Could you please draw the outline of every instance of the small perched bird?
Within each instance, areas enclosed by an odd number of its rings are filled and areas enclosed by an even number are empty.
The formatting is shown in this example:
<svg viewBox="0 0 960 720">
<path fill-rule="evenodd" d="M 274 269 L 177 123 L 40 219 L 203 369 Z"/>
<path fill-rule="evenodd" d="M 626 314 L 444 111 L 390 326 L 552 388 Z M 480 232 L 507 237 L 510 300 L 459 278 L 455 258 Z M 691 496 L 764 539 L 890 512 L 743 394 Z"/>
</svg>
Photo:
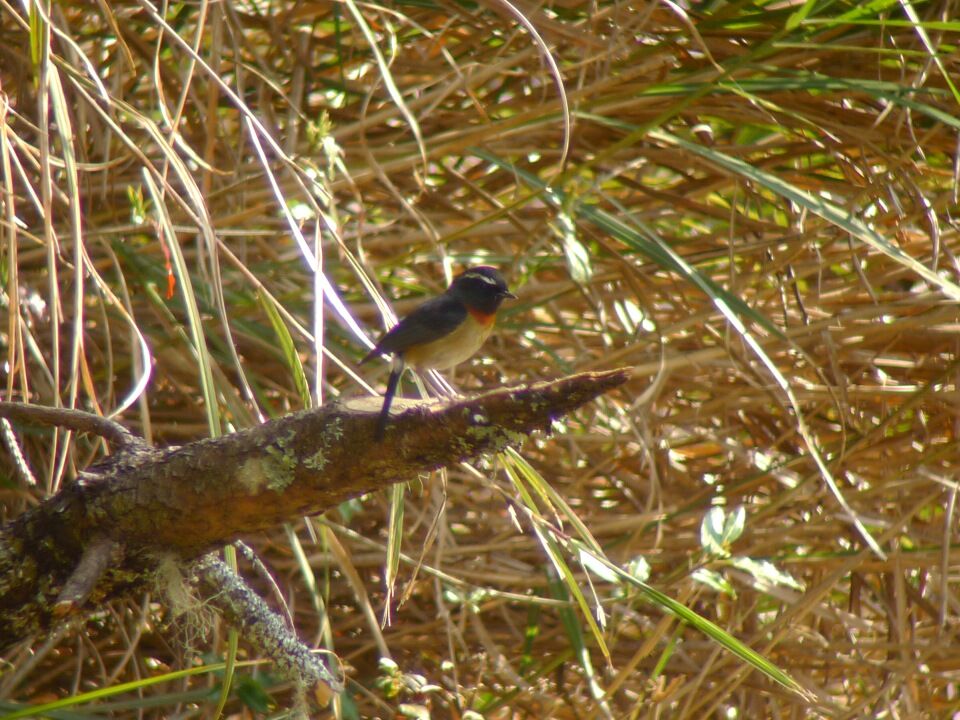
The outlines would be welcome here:
<svg viewBox="0 0 960 720">
<path fill-rule="evenodd" d="M 504 279 L 494 267 L 478 266 L 468 269 L 456 276 L 444 293 L 425 302 L 416 308 L 383 336 L 370 353 L 362 360 L 361 364 L 378 355 L 393 354 L 394 358 L 375 435 L 376 440 L 382 439 L 389 417 L 390 407 L 404 368 L 408 365 L 419 371 L 432 369 L 441 370 L 448 369 L 466 360 L 476 353 L 492 331 L 497 310 L 505 298 L 517 298 L 508 288 Z"/>
</svg>

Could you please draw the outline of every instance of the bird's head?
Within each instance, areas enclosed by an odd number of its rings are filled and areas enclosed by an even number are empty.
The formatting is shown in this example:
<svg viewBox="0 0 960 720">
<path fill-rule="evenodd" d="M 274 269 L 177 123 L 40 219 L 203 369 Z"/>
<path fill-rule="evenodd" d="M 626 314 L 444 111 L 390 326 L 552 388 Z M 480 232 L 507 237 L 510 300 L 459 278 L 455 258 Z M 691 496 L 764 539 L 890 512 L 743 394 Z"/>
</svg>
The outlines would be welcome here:
<svg viewBox="0 0 960 720">
<path fill-rule="evenodd" d="M 469 310 L 486 315 L 492 315 L 496 312 L 503 300 L 509 298 L 516 299 L 517 296 L 510 292 L 504 279 L 497 269 L 489 266 L 476 266 L 465 270 L 454 278 L 447 292 L 461 300 Z"/>
</svg>

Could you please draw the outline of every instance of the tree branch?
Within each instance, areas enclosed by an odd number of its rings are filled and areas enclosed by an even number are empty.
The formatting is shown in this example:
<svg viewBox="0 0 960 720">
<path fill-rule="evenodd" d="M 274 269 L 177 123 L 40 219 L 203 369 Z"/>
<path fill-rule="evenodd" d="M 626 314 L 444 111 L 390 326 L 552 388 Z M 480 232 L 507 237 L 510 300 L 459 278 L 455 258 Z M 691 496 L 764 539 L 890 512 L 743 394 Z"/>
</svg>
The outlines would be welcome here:
<svg viewBox="0 0 960 720">
<path fill-rule="evenodd" d="M 342 692 L 343 686 L 339 679 L 332 675 L 320 657 L 312 653 L 283 622 L 282 618 L 269 609 L 266 603 L 247 586 L 245 582 L 214 554 L 208 554 L 192 566 L 196 582 L 210 604 L 217 609 L 228 623 L 235 627 L 252 646 L 264 656 L 272 660 L 276 669 L 286 678 L 297 683 L 302 687 L 309 688 L 320 682 L 327 684 L 334 692 Z"/>
<path fill-rule="evenodd" d="M 115 445 L 117 449 L 133 449 L 146 447 L 145 441 L 133 434 L 118 423 L 108 418 L 76 409 L 48 407 L 16 402 L 0 402 L 0 417 L 16 422 L 35 425 L 57 426 L 80 432 L 98 435 Z"/>
<path fill-rule="evenodd" d="M 292 415 L 240 432 L 167 450 L 152 449 L 136 437 L 125 446 L 137 450 L 112 456 L 55 496 L 12 521 L 0 531 L 0 648 L 49 629 L 55 620 L 54 606 L 94 539 L 109 541 L 119 560 L 102 568 L 103 552 L 88 553 L 85 570 L 74 580 L 70 610 L 82 599 L 85 612 L 108 600 L 150 586 L 162 559 L 172 556 L 187 562 L 241 536 L 267 529 L 287 519 L 322 512 L 344 501 L 437 468 L 520 443 L 527 434 L 627 381 L 629 370 L 579 374 L 551 382 L 501 389 L 471 398 L 441 403 L 420 403 L 392 418 L 384 440 L 373 442 L 378 407 L 363 409 L 337 403 Z M 22 414 L 22 407 L 0 402 L 0 416 L 63 424 L 77 430 L 103 426 L 81 424 L 76 411 Z M 97 572 L 94 587 L 87 587 L 90 570 Z"/>
</svg>

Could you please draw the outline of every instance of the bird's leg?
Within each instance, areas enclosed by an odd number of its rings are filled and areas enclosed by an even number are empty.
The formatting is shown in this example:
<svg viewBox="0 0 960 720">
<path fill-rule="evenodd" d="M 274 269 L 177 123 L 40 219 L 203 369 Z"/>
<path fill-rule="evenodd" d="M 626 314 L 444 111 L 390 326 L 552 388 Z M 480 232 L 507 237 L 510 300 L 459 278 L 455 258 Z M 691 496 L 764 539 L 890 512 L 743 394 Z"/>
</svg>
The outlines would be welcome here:
<svg viewBox="0 0 960 720">
<path fill-rule="evenodd" d="M 404 363 L 402 357 L 397 354 L 391 368 L 391 372 L 388 379 L 382 407 L 375 432 L 375 440 L 379 441 L 383 439 L 389 418 L 391 404 L 396 393 L 400 378 L 404 370 Z"/>
</svg>

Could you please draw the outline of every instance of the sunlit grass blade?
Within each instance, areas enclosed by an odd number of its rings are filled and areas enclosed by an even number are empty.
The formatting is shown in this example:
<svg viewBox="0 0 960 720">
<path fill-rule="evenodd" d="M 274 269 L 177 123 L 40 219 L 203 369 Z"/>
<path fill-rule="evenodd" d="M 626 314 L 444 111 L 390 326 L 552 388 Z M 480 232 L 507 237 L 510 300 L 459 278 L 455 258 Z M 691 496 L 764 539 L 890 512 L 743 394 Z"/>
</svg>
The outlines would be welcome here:
<svg viewBox="0 0 960 720">
<path fill-rule="evenodd" d="M 808 210 L 908 268 L 933 286 L 939 288 L 951 299 L 960 300 L 960 286 L 927 267 L 882 236 L 861 219 L 821 196 L 815 196 L 787 182 L 779 176 L 760 169 L 746 162 L 663 131 L 650 132 L 650 138 L 685 149 L 760 185 Z"/>
<path fill-rule="evenodd" d="M 304 408 L 310 408 L 313 403 L 308 381 L 298 352 L 292 336 L 276 308 L 273 299 L 257 292 L 257 299 L 261 307 L 269 319 L 278 341 L 285 361 Z"/>
<path fill-rule="evenodd" d="M 510 448 L 501 455 L 502 461 L 511 463 L 531 487 L 535 489 L 539 495 L 551 505 L 551 510 L 570 523 L 576 530 L 581 540 L 597 552 L 602 552 L 601 547 L 589 529 L 567 502 L 517 450 Z"/>
<path fill-rule="evenodd" d="M 178 237 L 166 212 L 162 198 L 149 173 L 144 172 L 143 177 L 158 215 L 158 224 L 168 246 L 187 315 L 194 354 L 198 361 L 199 381 L 205 401 L 205 411 L 210 437 L 219 437 L 222 432 L 220 410 L 205 333 L 205 327 L 200 316 L 197 299 L 194 293 L 192 280 L 181 249 Z M 215 719 L 221 717 L 230 695 L 230 690 L 236 666 L 239 641 L 236 629 L 228 628 L 225 673 L 222 689 L 214 715 Z M 237 571 L 236 549 L 228 545 L 224 550 L 225 559 L 231 570 Z"/>
<path fill-rule="evenodd" d="M 230 699 L 232 689 L 238 661 L 239 639 L 238 631 L 230 626 L 227 633 L 225 656 L 225 664 L 222 684 L 216 707 L 213 713 L 215 720 L 223 717 L 226 706 Z M 224 550 L 224 557 L 228 566 L 235 572 L 237 567 L 236 549 L 228 545 Z"/>
<path fill-rule="evenodd" d="M 54 711 L 72 708 L 106 698 L 129 692 L 134 692 L 155 685 L 174 681 L 193 676 L 218 673 L 226 670 L 226 663 L 215 663 L 167 673 L 153 677 L 108 686 L 48 703 L 34 705 L 3 715 L 4 720 L 16 720 L 39 717 Z M 266 661 L 239 661 L 236 667 L 256 667 Z"/>
<path fill-rule="evenodd" d="M 424 141 L 419 123 L 408 106 L 394 80 L 388 63 L 380 50 L 378 42 L 371 29 L 366 19 L 360 11 L 354 0 L 346 0 L 345 4 L 352 16 L 355 23 L 365 38 L 379 69 L 379 78 L 386 88 L 392 100 L 405 119 L 410 130 L 414 136 L 421 156 L 421 160 L 425 170 L 427 165 L 427 155 Z"/>
<path fill-rule="evenodd" d="M 189 269 L 184 258 L 178 237 L 167 212 L 163 197 L 150 174 L 145 172 L 142 178 L 148 190 L 156 212 L 158 225 L 169 250 L 185 310 L 194 354 L 198 365 L 200 389 L 204 398 L 210 437 L 220 437 L 222 430 L 219 407 L 205 332 L 205 325 L 201 317 Z"/>
<path fill-rule="evenodd" d="M 404 505 L 406 486 L 401 483 L 391 486 L 389 493 L 388 541 L 385 562 L 385 578 L 386 594 L 382 625 L 389 625 L 391 621 L 392 608 L 402 546 L 404 525 Z"/>
<path fill-rule="evenodd" d="M 598 556 L 577 541 L 571 540 L 572 545 L 579 545 L 582 552 L 590 554 L 595 562 L 605 567 L 608 572 L 637 589 L 650 601 L 702 633 L 739 658 L 781 685 L 806 697 L 812 699 L 807 690 L 786 673 L 767 659 L 738 640 L 714 623 L 701 616 L 680 603 L 623 570 L 603 556 Z"/>
<path fill-rule="evenodd" d="M 570 539 L 566 541 L 580 553 L 581 559 L 587 561 L 583 568 L 598 575 L 603 580 L 613 582 L 627 582 L 636 587 L 650 600 L 702 632 L 726 649 L 785 686 L 802 692 L 801 686 L 763 657 L 711 622 L 626 572 L 607 559 L 595 541 Z M 569 589 L 571 584 L 579 589 L 572 593 L 588 621 L 592 620 L 592 615 L 579 588 L 562 557 L 559 546 L 548 528 L 540 528 L 535 516 L 531 516 L 542 545 Z M 507 470 L 525 503 L 532 504 L 533 498 L 520 485 L 520 477 L 514 474 L 514 467 L 522 467 L 525 463 L 521 461 Z M 591 623 L 591 627 L 598 634 L 600 629 Z M 588 531 L 584 538 L 593 539 Z M 575 517 L 574 513 L 568 508 L 570 517 Z"/>
<path fill-rule="evenodd" d="M 610 654 L 602 632 L 596 621 L 594 614 L 578 584 L 575 577 L 563 555 L 560 542 L 553 529 L 541 519 L 541 514 L 533 498 L 513 464 L 504 465 L 507 474 L 520 496 L 539 542 L 561 580 L 565 583 L 571 595 L 576 601 L 598 646 L 609 662 Z"/>
<path fill-rule="evenodd" d="M 925 48 L 951 92 L 956 103 L 960 105 L 960 93 L 952 80 L 950 71 L 944 66 L 943 59 L 931 40 L 924 22 L 919 17 L 911 0 L 900 0 L 900 4 Z M 951 25 L 955 31 L 960 26 L 954 21 Z"/>
<path fill-rule="evenodd" d="M 581 627 L 573 607 L 569 605 L 556 609 L 575 656 L 586 678 L 592 696 L 597 703 L 604 717 L 614 718 L 605 697 L 606 693 L 599 683 L 588 649 L 585 643 Z M 567 585 L 555 576 L 551 576 L 549 580 L 549 586 L 552 596 L 561 600 L 569 601 L 570 597 Z"/>
<path fill-rule="evenodd" d="M 658 244 L 639 234 L 625 222 L 583 201 L 569 202 L 564 193 L 548 186 L 536 176 L 517 167 L 512 163 L 481 149 L 473 148 L 472 153 L 518 176 L 529 186 L 543 191 L 543 197 L 558 209 L 567 208 L 575 216 L 581 216 L 589 220 L 599 228 L 625 243 L 665 269 L 675 272 L 713 297 L 718 298 L 737 313 L 758 323 L 773 334 L 780 335 L 780 330 L 766 318 L 737 296 L 727 291 L 689 265 L 676 262 L 675 257 Z"/>
<path fill-rule="evenodd" d="M 73 252 L 73 299 L 75 310 L 71 335 L 71 349 L 69 365 L 68 407 L 74 407 L 77 401 L 80 357 L 84 322 L 85 256 L 80 192 L 72 126 L 68 103 L 61 84 L 59 71 L 55 65 L 49 63 L 47 77 L 51 104 L 55 117 L 65 169 L 68 192 L 71 236 Z"/>
</svg>

